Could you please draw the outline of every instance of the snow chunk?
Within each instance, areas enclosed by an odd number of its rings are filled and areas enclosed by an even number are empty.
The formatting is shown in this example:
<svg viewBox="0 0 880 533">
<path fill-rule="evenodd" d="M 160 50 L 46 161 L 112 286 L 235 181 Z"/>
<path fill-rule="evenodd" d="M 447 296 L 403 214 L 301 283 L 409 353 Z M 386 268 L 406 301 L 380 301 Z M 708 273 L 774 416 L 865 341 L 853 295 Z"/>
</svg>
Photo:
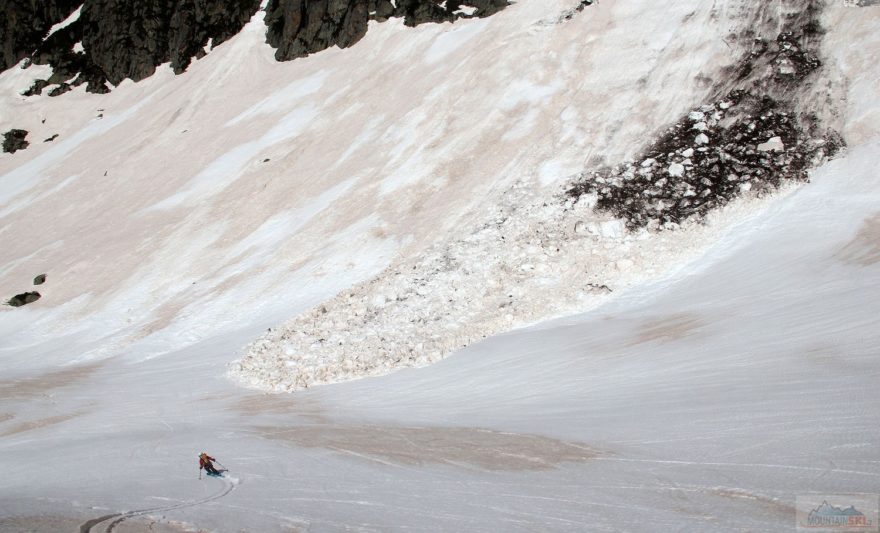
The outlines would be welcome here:
<svg viewBox="0 0 880 533">
<path fill-rule="evenodd" d="M 766 142 L 758 145 L 757 148 L 760 151 L 764 152 L 771 151 L 775 151 L 782 152 L 785 148 L 783 143 L 780 137 L 776 136 L 777 137 L 773 137 Z"/>
<path fill-rule="evenodd" d="M 700 134 L 696 136 L 694 142 L 699 145 L 704 145 L 709 143 L 709 139 L 708 136 L 703 133 L 700 133 Z"/>
<path fill-rule="evenodd" d="M 689 113 L 688 117 L 691 121 L 700 122 L 698 121 L 703 121 L 705 119 L 705 115 L 703 112 L 699 111 L 694 111 L 690 113 Z"/>
<path fill-rule="evenodd" d="M 52 35 L 58 31 L 68 26 L 79 19 L 83 5 L 81 5 L 64 20 L 52 26 L 44 39 L 44 40 Z"/>
<path fill-rule="evenodd" d="M 624 220 L 615 219 L 608 221 L 602 222 L 600 226 L 600 232 L 603 237 L 613 239 L 619 239 L 623 236 L 625 228 Z"/>
<path fill-rule="evenodd" d="M 680 163 L 672 163 L 667 170 L 668 174 L 672 177 L 680 177 L 684 176 L 685 172 L 685 167 Z"/>
</svg>

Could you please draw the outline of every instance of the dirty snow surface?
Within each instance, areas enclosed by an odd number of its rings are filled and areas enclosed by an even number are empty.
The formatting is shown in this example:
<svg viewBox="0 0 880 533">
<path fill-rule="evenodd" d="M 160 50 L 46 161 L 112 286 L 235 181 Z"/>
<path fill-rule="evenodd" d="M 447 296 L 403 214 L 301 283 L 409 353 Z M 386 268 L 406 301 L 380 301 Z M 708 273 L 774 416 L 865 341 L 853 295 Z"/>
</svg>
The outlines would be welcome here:
<svg viewBox="0 0 880 533">
<path fill-rule="evenodd" d="M 822 12 L 821 68 L 808 79 L 800 112 L 812 110 L 839 131 L 848 146 L 835 158 L 812 169 L 809 180 L 760 194 L 747 190 L 703 219 L 671 227 L 631 229 L 584 197 L 574 201 L 563 194 L 574 176 L 636 157 L 656 133 L 701 108 L 747 50 L 747 29 L 773 27 L 797 10 L 785 2 L 600 2 L 578 10 L 575 0 L 521 0 L 491 18 L 408 28 L 394 21 L 374 26 L 358 45 L 279 65 L 264 42 L 262 12 L 240 33 L 175 77 L 167 68 L 137 84 L 125 81 L 108 95 L 18 96 L 43 70 L 14 68 L 0 75 L 0 130 L 28 130 L 28 148 L 0 156 L 0 297 L 38 290 L 40 300 L 0 311 L 0 531 L 784 531 L 796 528 L 796 511 L 841 494 L 873 503 L 860 509 L 876 524 L 880 442 L 880 121 L 879 8 L 828 4 Z M 206 450 L 230 470 L 224 478 L 199 477 L 197 455 Z M 761 151 L 783 158 L 785 146 L 769 137 Z M 685 163 L 662 167 L 670 180 L 691 171 Z"/>
</svg>

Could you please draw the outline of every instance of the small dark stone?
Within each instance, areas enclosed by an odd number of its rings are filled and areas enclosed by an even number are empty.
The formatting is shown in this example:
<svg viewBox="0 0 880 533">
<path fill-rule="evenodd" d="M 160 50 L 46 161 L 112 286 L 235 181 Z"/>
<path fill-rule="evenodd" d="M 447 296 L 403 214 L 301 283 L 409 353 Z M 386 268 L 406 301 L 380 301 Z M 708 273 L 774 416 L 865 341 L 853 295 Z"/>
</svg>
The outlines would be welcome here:
<svg viewBox="0 0 880 533">
<path fill-rule="evenodd" d="M 47 275 L 45 274 L 40 274 L 34 278 L 33 283 L 35 285 L 39 285 L 43 284 L 46 280 Z"/>
<path fill-rule="evenodd" d="M 59 135 L 60 134 L 55 134 L 50 137 L 44 140 L 43 142 L 50 142 L 55 140 Z"/>
<path fill-rule="evenodd" d="M 40 299 L 41 297 L 40 293 L 36 292 L 27 292 L 16 295 L 8 300 L 7 305 L 14 307 L 20 307 L 27 304 L 32 303 Z"/>
</svg>

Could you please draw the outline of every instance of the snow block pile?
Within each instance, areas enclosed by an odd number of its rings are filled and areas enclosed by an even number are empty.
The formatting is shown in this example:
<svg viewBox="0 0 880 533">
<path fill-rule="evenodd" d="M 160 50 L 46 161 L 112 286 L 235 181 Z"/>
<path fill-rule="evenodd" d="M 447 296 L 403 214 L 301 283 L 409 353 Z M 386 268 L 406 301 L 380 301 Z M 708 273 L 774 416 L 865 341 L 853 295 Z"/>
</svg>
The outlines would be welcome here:
<svg viewBox="0 0 880 533">
<path fill-rule="evenodd" d="M 663 271 L 664 266 L 688 257 L 710 240 L 714 228 L 693 224 L 687 232 L 652 233 L 646 229 L 627 231 L 624 221 L 596 213 L 594 197 L 566 198 L 558 191 L 541 194 L 528 184 L 518 183 L 505 192 L 498 203 L 485 211 L 491 213 L 462 234 L 466 237 L 438 244 L 415 259 L 398 264 L 371 281 L 362 283 L 262 336 L 250 346 L 244 357 L 230 365 L 230 375 L 245 385 L 274 392 L 293 391 L 313 386 L 384 374 L 400 368 L 424 366 L 485 337 L 542 319 L 584 310 L 606 301 L 613 291 Z"/>
</svg>

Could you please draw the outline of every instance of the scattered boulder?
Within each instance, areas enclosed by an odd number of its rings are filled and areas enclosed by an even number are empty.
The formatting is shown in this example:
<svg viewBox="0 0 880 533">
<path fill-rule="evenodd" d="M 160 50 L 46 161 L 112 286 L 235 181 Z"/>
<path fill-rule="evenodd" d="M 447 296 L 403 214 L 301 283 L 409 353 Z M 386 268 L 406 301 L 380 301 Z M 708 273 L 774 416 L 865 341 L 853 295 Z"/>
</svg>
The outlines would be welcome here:
<svg viewBox="0 0 880 533">
<path fill-rule="evenodd" d="M 45 274 L 40 274 L 34 278 L 33 283 L 35 286 L 38 285 L 45 283 L 47 275 Z"/>
<path fill-rule="evenodd" d="M 16 129 L 12 129 L 5 133 L 4 132 L 3 152 L 8 153 L 13 153 L 19 150 L 25 149 L 29 146 L 29 142 L 25 140 L 28 133 L 26 130 Z"/>
<path fill-rule="evenodd" d="M 22 293 L 12 297 L 7 301 L 7 305 L 14 307 L 20 307 L 24 305 L 32 303 L 40 299 L 41 297 L 40 293 L 33 291 L 35 292 L 30 292 Z"/>
</svg>

